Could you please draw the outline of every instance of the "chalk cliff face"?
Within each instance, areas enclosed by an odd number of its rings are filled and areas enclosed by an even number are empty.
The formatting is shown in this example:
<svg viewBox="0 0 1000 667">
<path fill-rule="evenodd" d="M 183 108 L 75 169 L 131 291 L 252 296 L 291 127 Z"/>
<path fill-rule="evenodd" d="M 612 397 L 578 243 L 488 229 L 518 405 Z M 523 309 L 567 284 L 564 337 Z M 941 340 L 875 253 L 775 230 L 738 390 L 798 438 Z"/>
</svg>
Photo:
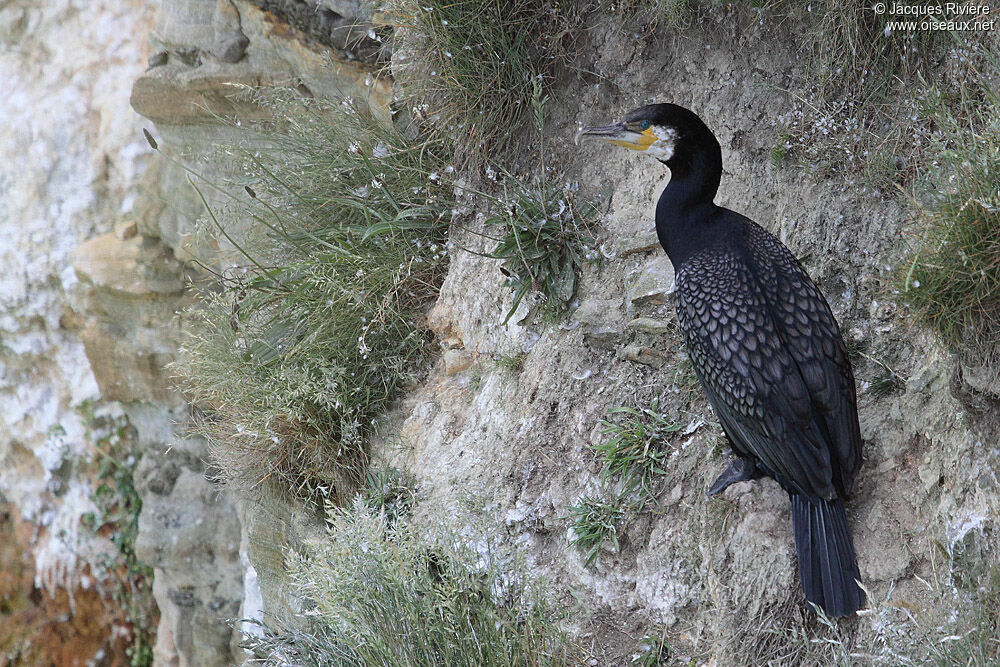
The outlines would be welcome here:
<svg viewBox="0 0 1000 667">
<path fill-rule="evenodd" d="M 216 244 L 194 230 L 204 208 L 179 167 L 152 152 L 140 133 L 147 126 L 166 155 L 224 179 L 227 165 L 211 158 L 213 146 L 234 135 L 218 118 L 237 110 L 247 119 L 263 113 L 239 95 L 241 85 L 300 83 L 318 95 L 363 95 L 387 105 L 390 85 L 370 76 L 374 45 L 344 27 L 360 20 L 358 3 L 346 1 L 111 0 L 0 0 L 0 413 L 0 496 L 19 520 L 13 532 L 31 553 L 35 585 L 47 593 L 92 588 L 94 564 L 113 547 L 84 529 L 80 517 L 93 510 L 94 418 L 126 422 L 138 457 L 133 483 L 144 501 L 135 551 L 154 571 L 159 665 L 226 665 L 242 658 L 228 619 L 273 614 L 288 619 L 296 607 L 283 568 L 283 552 L 323 538 L 322 521 L 302 507 L 276 498 L 244 505 L 208 481 L 205 443 L 185 433 L 191 414 L 164 367 L 177 355 L 177 311 L 190 302 L 186 282 L 198 273 L 193 259 L 220 262 Z M 589 445 L 601 440 L 600 420 L 610 408 L 652 398 L 666 382 L 663 330 L 669 330 L 671 269 L 649 233 L 654 199 L 669 177 L 657 164 L 595 146 L 575 151 L 556 146 L 551 157 L 588 188 L 617 179 L 605 225 L 607 262 L 583 275 L 579 308 L 561 329 L 500 326 L 510 303 L 494 261 L 458 252 L 429 321 L 446 350 L 425 381 L 390 414 L 388 442 L 406 441 L 406 451 L 376 443 L 376 455 L 412 472 L 420 490 L 417 517 L 441 514 L 470 489 L 486 497 L 558 593 L 574 590 L 602 614 L 593 629 L 604 641 L 619 641 L 627 618 L 670 625 L 709 595 L 724 612 L 691 630 L 710 638 L 740 622 L 731 612 L 789 599 L 796 589 L 786 500 L 775 484 L 741 485 L 727 492 L 725 516 L 710 515 L 702 491 L 725 463 L 705 458 L 718 441 L 705 401 L 680 397 L 670 407 L 691 418 L 676 448 L 662 513 L 635 523 L 622 538 L 621 554 L 606 553 L 591 570 L 566 543 L 565 508 L 599 485 Z M 782 101 L 772 93 L 802 65 L 778 44 L 764 54 L 757 46 L 770 38 L 759 27 L 738 35 L 693 29 L 690 42 L 660 43 L 644 68 L 631 65 L 642 45 L 611 30 L 588 35 L 586 68 L 615 82 L 617 93 L 575 77 L 559 84 L 548 107 L 550 132 L 570 137 L 578 121 L 596 124 L 669 90 L 671 100 L 699 109 L 718 132 L 727 166 L 719 201 L 762 222 L 800 255 L 829 298 L 846 334 L 908 379 L 904 390 L 882 397 L 862 393 L 860 410 L 868 454 L 852 511 L 862 576 L 883 596 L 894 583 L 899 600 L 930 604 L 919 579 L 929 572 L 928 540 L 975 540 L 995 529 L 998 488 L 994 422 L 984 411 L 999 393 L 973 368 L 953 377 L 952 361 L 927 337 L 913 333 L 884 293 L 884 261 L 909 223 L 897 203 L 770 166 L 768 152 Z M 524 367 L 514 375 L 489 361 L 493 356 L 524 353 Z M 861 390 L 880 370 L 862 358 L 856 368 Z M 483 224 L 474 211 L 457 212 L 468 229 Z M 457 239 L 475 250 L 481 238 Z M 86 650 L 104 650 L 98 637 Z"/>
<path fill-rule="evenodd" d="M 192 229 L 204 209 L 181 170 L 154 154 L 141 135 L 143 126 L 153 129 L 169 155 L 202 159 L 226 132 L 217 119 L 236 108 L 252 117 L 253 109 L 234 98 L 238 86 L 297 81 L 323 95 L 362 93 L 386 102 L 389 89 L 368 76 L 373 44 L 354 29 L 357 2 L 245 2 L 184 0 L 104 2 L 6 0 L 0 3 L 0 246 L 4 268 L 0 280 L 0 497 L 16 518 L 12 529 L 32 556 L 23 566 L 44 594 L 78 596 L 102 576 L 97 564 L 115 556 L 111 543 L 83 527 L 82 517 L 98 510 L 92 500 L 99 423 L 126 424 L 138 463 L 133 482 L 143 501 L 135 552 L 155 572 L 154 594 L 160 614 L 156 655 L 160 664 L 225 665 L 237 660 L 229 620 L 240 616 L 247 548 L 240 552 L 241 522 L 235 502 L 207 481 L 205 443 L 185 436 L 190 411 L 173 387 L 165 366 L 177 355 L 177 311 L 187 303 L 188 262 L 197 252 L 213 257 L 214 245 L 193 239 Z M 93 619 L 96 641 L 72 655 L 101 650 L 101 625 L 110 637 L 114 619 Z M 282 536 L 275 537 L 274 569 L 280 572 Z M 260 609 L 252 589 L 247 614 Z"/>
<path fill-rule="evenodd" d="M 239 522 L 234 503 L 205 480 L 205 443 L 183 437 L 188 408 L 173 389 L 164 366 L 176 353 L 174 315 L 184 302 L 186 271 L 162 238 L 198 213 L 187 194 L 168 201 L 169 189 L 162 185 L 163 166 L 141 136 L 142 119 L 129 105 L 132 87 L 145 71 L 159 8 L 153 2 L 19 2 L 0 2 L 0 251 L 3 268 L 0 282 L 0 496 L 11 515 L 11 529 L 30 558 L 22 565 L 43 597 L 37 607 L 70 619 L 78 638 L 60 639 L 44 621 L 15 614 L 1 622 L 14 644 L 3 643 L 4 658 L 33 662 L 62 654 L 81 661 L 123 652 L 115 627 L 128 620 L 113 608 L 114 581 L 105 565 L 118 557 L 111 542 L 86 526 L 91 514 L 101 513 L 91 498 L 97 485 L 98 445 L 107 445 L 109 423 L 126 435 L 133 457 L 140 458 L 133 483 L 145 502 L 137 545 L 140 559 L 154 567 L 160 619 L 158 656 L 164 664 L 232 664 L 231 629 L 225 620 L 236 616 L 243 596 Z"/>
<path fill-rule="evenodd" d="M 136 80 L 131 92 L 131 106 L 149 120 L 165 154 L 194 167 L 209 180 L 229 177 L 229 164 L 213 158 L 213 146 L 236 138 L 236 132 L 221 119 L 237 113 L 244 121 L 266 115 L 243 96 L 245 86 L 298 84 L 321 96 L 362 95 L 387 105 L 389 87 L 371 76 L 371 67 L 357 58 L 371 55 L 370 47 L 356 37 L 346 38 L 342 26 L 355 23 L 356 3 L 266 2 L 184 2 L 168 0 L 161 3 L 152 35 L 151 67 Z M 261 616 L 262 609 L 280 611 L 293 601 L 281 593 L 287 584 L 283 568 L 283 549 L 304 539 L 284 524 L 318 527 L 312 514 L 278 500 L 257 501 L 240 509 L 205 480 L 201 443 L 183 439 L 185 446 L 145 457 L 140 476 L 147 492 L 141 520 L 138 555 L 157 568 L 154 591 L 162 616 L 159 631 L 159 656 L 166 661 L 173 651 L 181 664 L 227 664 L 240 657 L 239 648 L 229 652 L 231 632 L 223 619 Z M 154 300 L 175 311 L 182 297 L 170 281 L 184 275 L 177 260 L 193 265 L 194 258 L 217 267 L 223 260 L 218 246 L 195 229 L 203 207 L 179 166 L 160 162 L 156 187 L 164 204 L 151 205 L 137 224 L 138 237 L 116 247 L 151 274 L 150 292 L 164 284 Z M 166 396 L 149 396 L 143 410 L 166 427 L 164 405 L 178 406 Z M 184 423 L 184 409 L 179 406 L 170 415 Z M 122 318 L 128 322 L 142 321 L 137 312 Z M 169 380 L 156 385 L 169 393 Z"/>
<path fill-rule="evenodd" d="M 117 221 L 129 218 L 142 194 L 140 183 L 148 152 L 137 133 L 139 119 L 127 105 L 131 81 L 141 73 L 145 57 L 143 41 L 134 37 L 151 27 L 152 14 L 143 2 L 66 2 L 4 2 L 0 8 L 0 156 L 0 261 L 4 267 L 0 281 L 0 356 L 2 360 L 0 442 L 2 493 L 27 519 L 64 521 L 59 507 L 67 493 L 81 495 L 74 479 L 55 485 L 53 475 L 67 457 L 83 455 L 86 444 L 83 421 L 73 408 L 101 394 L 79 336 L 70 330 L 73 320 L 67 293 L 78 281 L 68 259 L 76 247 L 91 237 L 110 232 Z M 48 551 L 53 559 L 41 568 L 59 570 L 72 555 L 53 545 Z"/>
<path fill-rule="evenodd" d="M 28 663 L 60 663 L 124 654 L 114 629 L 125 621 L 109 601 L 113 592 L 99 563 L 115 554 L 111 542 L 84 528 L 80 517 L 97 510 L 92 502 L 95 441 L 104 425 L 122 418 L 122 406 L 105 392 L 104 377 L 121 372 L 113 361 L 97 369 L 92 363 L 99 346 L 110 351 L 119 341 L 112 332 L 94 348 L 94 329 L 76 308 L 73 294 L 83 284 L 71 266 L 71 257 L 88 239 L 107 234 L 132 219 L 147 190 L 142 181 L 149 153 L 138 132 L 140 118 L 128 106 L 129 89 L 144 67 L 147 48 L 142 35 L 152 29 L 153 7 L 141 0 L 36 2 L 11 0 L 0 3 L 0 464 L 0 498 L 4 501 L 13 543 L 5 546 L 4 573 L 24 572 L 23 585 L 4 587 L 5 611 L 1 662 L 18 659 Z M 126 383 L 158 385 L 149 367 Z M 75 631 L 59 630 L 62 622 Z"/>
</svg>

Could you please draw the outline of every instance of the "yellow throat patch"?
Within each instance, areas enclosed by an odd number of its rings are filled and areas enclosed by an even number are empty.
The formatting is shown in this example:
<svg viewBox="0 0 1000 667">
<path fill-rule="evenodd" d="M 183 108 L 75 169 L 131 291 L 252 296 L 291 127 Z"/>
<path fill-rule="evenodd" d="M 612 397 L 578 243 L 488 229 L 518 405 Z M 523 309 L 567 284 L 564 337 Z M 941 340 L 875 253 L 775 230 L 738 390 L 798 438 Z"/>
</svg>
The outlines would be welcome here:
<svg viewBox="0 0 1000 667">
<path fill-rule="evenodd" d="M 633 142 L 624 140 L 610 139 L 608 141 L 613 144 L 634 150 L 640 151 L 644 151 L 657 141 L 658 137 L 654 134 L 652 126 L 642 132 L 640 136 Z"/>
</svg>

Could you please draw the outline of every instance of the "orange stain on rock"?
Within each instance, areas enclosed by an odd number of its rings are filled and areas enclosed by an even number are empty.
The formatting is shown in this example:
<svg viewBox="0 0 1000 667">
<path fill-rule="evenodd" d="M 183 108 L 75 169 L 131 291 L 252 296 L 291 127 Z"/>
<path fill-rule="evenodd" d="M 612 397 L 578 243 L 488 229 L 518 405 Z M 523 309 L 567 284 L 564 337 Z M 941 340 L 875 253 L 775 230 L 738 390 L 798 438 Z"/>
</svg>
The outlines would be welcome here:
<svg viewBox="0 0 1000 667">
<path fill-rule="evenodd" d="M 131 643 L 132 631 L 115 602 L 92 589 L 79 588 L 73 592 L 72 605 L 68 593 L 61 589 L 53 596 L 35 586 L 34 560 L 31 552 L 35 527 L 19 518 L 9 505 L 0 503 L 0 667 L 27 666 L 36 667 L 82 667 L 88 663 L 112 667 L 130 665 L 126 650 Z"/>
</svg>

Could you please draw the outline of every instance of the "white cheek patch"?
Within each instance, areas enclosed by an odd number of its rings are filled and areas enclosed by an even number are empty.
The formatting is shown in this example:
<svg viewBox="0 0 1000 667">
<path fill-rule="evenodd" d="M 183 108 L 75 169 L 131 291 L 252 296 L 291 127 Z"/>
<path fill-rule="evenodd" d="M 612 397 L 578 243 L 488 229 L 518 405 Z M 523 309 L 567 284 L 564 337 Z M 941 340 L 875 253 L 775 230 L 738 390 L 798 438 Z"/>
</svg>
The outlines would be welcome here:
<svg viewBox="0 0 1000 667">
<path fill-rule="evenodd" d="M 677 132 L 673 127 L 654 126 L 650 129 L 658 139 L 646 149 L 646 153 L 660 160 L 668 160 L 673 156 L 676 143 Z"/>
</svg>

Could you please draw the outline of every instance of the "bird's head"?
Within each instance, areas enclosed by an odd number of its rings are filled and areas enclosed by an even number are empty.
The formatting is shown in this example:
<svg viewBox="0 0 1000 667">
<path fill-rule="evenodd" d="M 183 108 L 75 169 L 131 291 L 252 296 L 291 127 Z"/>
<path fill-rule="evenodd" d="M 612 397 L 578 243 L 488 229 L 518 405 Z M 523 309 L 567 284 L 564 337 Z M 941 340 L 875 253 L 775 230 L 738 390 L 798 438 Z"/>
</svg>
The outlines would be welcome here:
<svg viewBox="0 0 1000 667">
<path fill-rule="evenodd" d="M 604 126 L 581 127 L 575 135 L 576 144 L 586 138 L 597 138 L 619 146 L 643 152 L 669 165 L 678 157 L 690 152 L 706 140 L 717 143 L 711 132 L 699 117 L 688 109 L 674 104 L 662 103 L 644 106 L 628 113 L 620 123 Z"/>
</svg>

